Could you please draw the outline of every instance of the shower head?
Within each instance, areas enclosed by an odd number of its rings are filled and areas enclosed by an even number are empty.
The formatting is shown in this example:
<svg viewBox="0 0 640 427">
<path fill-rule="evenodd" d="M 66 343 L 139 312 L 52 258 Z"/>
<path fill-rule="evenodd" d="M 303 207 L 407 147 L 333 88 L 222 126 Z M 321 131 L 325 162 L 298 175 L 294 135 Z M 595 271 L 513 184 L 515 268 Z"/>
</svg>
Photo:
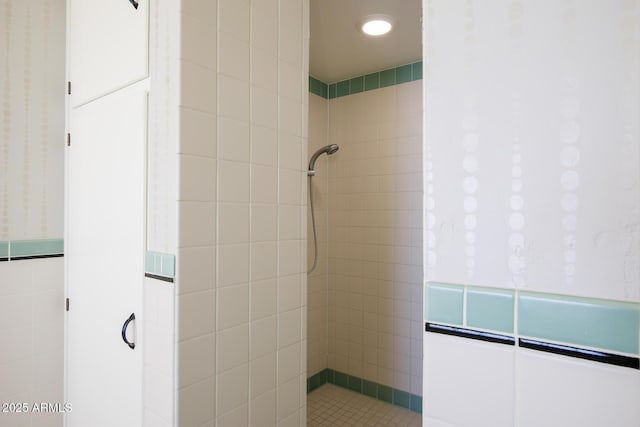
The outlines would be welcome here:
<svg viewBox="0 0 640 427">
<path fill-rule="evenodd" d="M 323 147 L 317 150 L 312 156 L 309 163 L 308 172 L 308 176 L 315 176 L 315 163 L 318 157 L 323 154 L 331 155 L 339 150 L 339 146 L 336 144 L 331 144 Z"/>
</svg>

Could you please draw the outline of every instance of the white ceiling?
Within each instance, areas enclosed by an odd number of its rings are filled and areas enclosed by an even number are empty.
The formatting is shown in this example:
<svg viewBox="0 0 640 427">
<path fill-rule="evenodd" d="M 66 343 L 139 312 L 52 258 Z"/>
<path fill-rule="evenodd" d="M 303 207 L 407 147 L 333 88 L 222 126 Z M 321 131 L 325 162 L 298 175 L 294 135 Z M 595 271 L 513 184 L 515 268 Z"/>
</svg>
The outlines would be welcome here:
<svg viewBox="0 0 640 427">
<path fill-rule="evenodd" d="M 326 84 L 420 60 L 422 56 L 421 45 L 421 17 L 422 13 L 421 0 L 310 0 L 310 74 Z M 365 36 L 359 29 L 359 22 L 366 16 L 373 14 L 385 14 L 390 16 L 396 21 L 393 30 L 386 35 L 377 37 Z"/>
</svg>

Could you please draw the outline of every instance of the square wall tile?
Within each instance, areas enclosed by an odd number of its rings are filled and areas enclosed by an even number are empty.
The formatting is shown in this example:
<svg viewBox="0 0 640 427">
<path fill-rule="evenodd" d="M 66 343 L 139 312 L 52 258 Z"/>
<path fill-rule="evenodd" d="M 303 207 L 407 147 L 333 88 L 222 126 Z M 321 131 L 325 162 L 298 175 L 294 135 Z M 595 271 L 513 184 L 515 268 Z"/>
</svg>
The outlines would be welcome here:
<svg viewBox="0 0 640 427">
<path fill-rule="evenodd" d="M 337 83 L 337 97 L 340 97 L 349 95 L 350 91 L 350 82 L 349 80 L 345 80 Z"/>
<path fill-rule="evenodd" d="M 181 246 L 213 246 L 215 241 L 215 222 L 216 214 L 215 203 L 211 202 L 182 201 L 178 203 L 178 223 Z"/>
<path fill-rule="evenodd" d="M 218 202 L 249 202 L 250 175 L 249 164 L 245 163 L 226 161 L 222 160 L 218 162 Z"/>
<path fill-rule="evenodd" d="M 628 426 L 637 425 L 640 415 L 640 370 L 625 368 L 522 349 L 520 355 L 518 370 L 519 385 L 517 394 L 520 425 L 526 427 L 549 425 L 567 426 L 572 425 L 588 427 L 605 426 Z"/>
<path fill-rule="evenodd" d="M 220 32 L 218 39 L 219 58 L 218 61 L 218 72 L 240 80 L 249 81 L 250 50 L 248 41 L 243 41 L 225 32 Z"/>
<path fill-rule="evenodd" d="M 248 402 L 249 367 L 248 363 L 243 365 L 229 370 L 217 375 L 218 389 L 225 392 L 216 394 L 217 404 L 216 409 L 219 414 L 224 414 L 237 407 Z"/>
<path fill-rule="evenodd" d="M 200 16 L 193 16 L 184 12 L 181 16 L 181 30 L 180 51 L 181 59 L 191 62 L 212 70 L 216 69 L 216 58 L 217 32 L 216 26 L 210 24 Z M 203 45 L 203 41 L 207 42 L 206 49 Z M 215 23 L 215 17 L 211 19 Z"/>
<path fill-rule="evenodd" d="M 299 409 L 300 391 L 300 383 L 298 378 L 296 378 L 278 387 L 277 392 L 277 416 L 278 420 L 282 420 Z"/>
<path fill-rule="evenodd" d="M 350 79 L 350 94 L 355 94 L 364 91 L 364 76 L 359 76 L 361 77 L 357 77 Z"/>
<path fill-rule="evenodd" d="M 251 325 L 251 358 L 254 359 L 276 351 L 277 333 L 277 320 L 276 316 L 271 316 L 259 320 L 253 321 Z"/>
<path fill-rule="evenodd" d="M 266 89 L 256 85 L 252 86 L 251 101 L 251 124 L 258 125 L 264 127 L 275 128 L 277 125 L 277 111 L 278 101 L 276 92 L 274 90 Z"/>
<path fill-rule="evenodd" d="M 482 288 L 467 288 L 467 294 L 466 321 L 468 326 L 474 328 L 487 329 L 507 333 L 514 333 L 514 292 L 510 290 L 505 290 Z"/>
<path fill-rule="evenodd" d="M 250 41 L 250 2 L 247 0 L 218 0 L 218 21 L 220 25 L 219 31 L 229 34 L 247 43 Z"/>
<path fill-rule="evenodd" d="M 249 205 L 245 203 L 218 203 L 218 221 L 219 225 L 218 240 L 218 244 L 224 244 L 243 243 L 249 241 Z"/>
<path fill-rule="evenodd" d="M 277 274 L 277 243 L 274 241 L 270 241 L 266 242 L 257 242 L 251 244 L 251 270 L 250 275 L 252 281 L 261 281 L 268 279 L 275 278 Z M 260 300 L 256 300 L 257 303 Z"/>
<path fill-rule="evenodd" d="M 270 316 L 275 315 L 277 310 L 277 282 L 275 278 L 261 281 L 255 281 L 250 284 L 251 288 L 251 320 L 255 320 Z"/>
<path fill-rule="evenodd" d="M 278 163 L 278 155 L 277 132 L 275 126 L 271 127 L 253 125 L 251 126 L 252 138 L 250 150 L 251 152 L 251 160 L 252 164 L 259 164 L 273 167 L 277 167 Z"/>
<path fill-rule="evenodd" d="M 215 295 L 214 291 L 205 291 L 178 296 L 179 314 L 179 323 L 178 339 L 183 340 L 209 334 L 215 332 Z"/>
<path fill-rule="evenodd" d="M 278 59 L 276 55 L 276 51 L 263 50 L 255 46 L 252 48 L 251 81 L 252 85 L 261 87 L 272 92 L 277 92 L 277 81 L 278 77 L 277 73 L 278 69 Z M 255 44 L 259 43 L 258 39 L 253 41 Z M 263 21 L 262 19 L 258 21 Z"/>
<path fill-rule="evenodd" d="M 215 407 L 213 404 L 215 397 L 215 380 L 213 376 L 205 380 L 179 390 L 178 394 L 179 420 L 179 425 L 201 425 L 214 419 L 215 415 Z"/>
<path fill-rule="evenodd" d="M 430 350 L 425 355 L 425 378 L 424 411 L 426 416 L 436 418 L 452 424 L 461 426 L 484 425 L 499 427 L 512 427 L 514 414 L 514 347 L 504 346 L 437 334 L 424 334 L 424 348 Z M 466 402 L 464 411 L 459 410 L 459 402 Z"/>
<path fill-rule="evenodd" d="M 283 348 L 300 341 L 301 337 L 301 311 L 300 309 L 278 314 L 278 348 L 282 349 Z"/>
<path fill-rule="evenodd" d="M 272 391 L 275 392 L 277 377 L 277 361 L 275 352 L 271 352 L 251 362 L 251 381 L 252 387 L 251 391 L 253 399 L 261 395 Z M 275 411 L 275 404 L 274 406 L 274 413 Z"/>
<path fill-rule="evenodd" d="M 239 286 L 229 286 L 218 290 L 218 313 L 217 330 L 219 331 L 231 327 L 240 325 L 249 321 L 249 294 L 248 285 L 241 285 Z"/>
<path fill-rule="evenodd" d="M 376 73 L 372 73 L 365 76 L 364 77 L 364 84 L 365 88 L 363 88 L 367 91 L 375 89 L 378 89 L 380 84 L 379 77 L 380 79 L 380 75 L 377 71 Z"/>
<path fill-rule="evenodd" d="M 452 285 L 432 282 L 427 284 L 425 295 L 425 320 L 432 322 L 439 322 L 457 325 L 462 325 L 463 318 L 464 288 L 458 285 Z"/>
<path fill-rule="evenodd" d="M 216 337 L 217 341 L 216 364 L 216 371 L 219 373 L 246 363 L 249 361 L 249 323 L 226 329 L 218 332 Z"/>
<path fill-rule="evenodd" d="M 281 349 L 277 352 L 278 364 L 278 383 L 279 385 L 293 379 L 297 379 L 300 374 L 301 369 L 301 343 L 298 342 L 288 347 Z"/>
<path fill-rule="evenodd" d="M 518 297 L 518 333 L 525 336 L 586 346 L 600 348 L 613 351 L 639 354 L 640 326 L 640 305 L 629 303 L 537 293 L 521 292 Z"/>
<path fill-rule="evenodd" d="M 250 141 L 249 125 L 245 122 L 221 117 L 218 120 L 218 151 L 217 156 L 219 159 L 240 162 L 249 162 L 249 139 Z"/>
<path fill-rule="evenodd" d="M 179 169 L 180 179 L 178 200 L 193 201 L 214 202 L 216 197 L 216 165 L 215 160 L 211 158 L 187 155 L 179 155 Z"/>
<path fill-rule="evenodd" d="M 219 91 L 216 85 L 216 71 L 211 69 L 185 61 L 181 61 L 180 66 L 181 77 L 180 82 L 180 106 L 189 108 L 203 113 L 216 114 L 217 110 L 216 105 L 217 94 L 229 93 L 228 87 L 223 93 Z"/>
<path fill-rule="evenodd" d="M 412 81 L 412 66 L 413 65 L 409 64 L 408 65 L 404 65 L 396 68 L 396 83 L 399 84 L 408 82 Z"/>
<path fill-rule="evenodd" d="M 217 420 L 216 427 L 228 427 L 247 426 L 249 421 L 249 405 L 247 404 L 239 407 L 221 416 Z"/>
<path fill-rule="evenodd" d="M 259 165 L 251 165 L 251 201 L 255 203 L 277 203 L 278 185 L 278 169 L 275 167 Z"/>
<path fill-rule="evenodd" d="M 276 424 L 276 394 L 274 389 L 262 394 L 251 401 L 251 416 L 252 422 L 251 427 L 270 427 Z"/>
<path fill-rule="evenodd" d="M 249 244 L 231 244 L 227 245 L 218 245 L 218 275 L 217 282 L 219 287 L 245 283 L 249 280 Z"/>
<path fill-rule="evenodd" d="M 395 69 L 391 69 L 385 70 L 380 72 L 380 88 L 391 86 L 396 84 L 396 69 L 394 68 Z"/>
<path fill-rule="evenodd" d="M 205 157 L 215 157 L 217 149 L 216 136 L 216 125 L 217 123 L 216 116 L 211 114 L 197 111 L 186 108 L 180 108 L 180 142 L 179 153 Z"/>
<path fill-rule="evenodd" d="M 203 246 L 201 247 L 186 247 L 178 249 L 177 260 L 177 268 L 180 273 L 180 278 L 178 292 L 182 294 L 187 293 L 208 290 L 213 290 L 215 287 L 215 246 Z"/>
<path fill-rule="evenodd" d="M 221 74 L 218 77 L 218 84 L 217 93 L 218 97 L 213 99 L 218 99 L 218 112 L 219 116 L 246 122 L 249 123 L 250 97 L 250 84 L 248 80 L 241 80 Z"/>
<path fill-rule="evenodd" d="M 183 388 L 187 386 L 201 381 L 215 374 L 215 360 L 216 356 L 215 349 L 215 334 L 211 334 L 179 342 L 179 382 L 178 387 Z"/>
</svg>

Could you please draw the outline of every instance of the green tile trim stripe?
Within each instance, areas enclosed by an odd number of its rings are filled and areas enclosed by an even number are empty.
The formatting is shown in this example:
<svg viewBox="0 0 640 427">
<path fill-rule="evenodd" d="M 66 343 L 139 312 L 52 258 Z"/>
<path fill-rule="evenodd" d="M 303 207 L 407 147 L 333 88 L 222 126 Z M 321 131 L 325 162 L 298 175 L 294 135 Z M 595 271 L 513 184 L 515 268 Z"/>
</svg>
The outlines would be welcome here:
<svg viewBox="0 0 640 427">
<path fill-rule="evenodd" d="M 9 254 L 9 242 L 7 241 L 0 241 L 0 260 L 8 260 Z"/>
<path fill-rule="evenodd" d="M 466 326 L 473 328 L 483 329 L 511 334 L 514 332 L 514 291 L 484 288 L 468 288 L 466 291 Z"/>
<path fill-rule="evenodd" d="M 422 397 L 411 393 L 373 382 L 354 376 L 330 369 L 325 369 L 307 378 L 307 393 L 311 392 L 323 385 L 328 383 L 333 384 L 370 397 L 410 410 L 417 413 L 422 413 Z"/>
<path fill-rule="evenodd" d="M 328 99 L 329 94 L 328 93 L 328 85 L 325 83 L 309 75 L 309 92 L 322 97 Z"/>
<path fill-rule="evenodd" d="M 423 65 L 422 61 L 412 63 L 403 65 L 393 68 L 376 72 L 329 84 L 324 83 L 310 75 L 309 79 L 309 92 L 327 99 L 332 99 L 404 83 L 423 79 Z"/>
<path fill-rule="evenodd" d="M 636 356 L 640 355 L 640 303 L 626 302 L 524 291 L 468 286 L 435 282 L 429 282 L 425 285 L 424 298 L 424 321 L 429 322 L 480 330 L 556 343 Z"/>
<path fill-rule="evenodd" d="M 171 278 L 175 277 L 175 255 L 171 254 L 162 253 L 147 251 L 145 254 L 145 272 L 154 275 Z"/>
<path fill-rule="evenodd" d="M 464 287 L 460 285 L 455 285 L 431 282 L 427 286 L 424 305 L 425 313 L 425 319 L 431 322 L 441 323 L 462 326 L 463 322 L 464 292 Z"/>
<path fill-rule="evenodd" d="M 63 256 L 64 252 L 64 239 L 41 239 L 39 240 L 22 240 L 4 241 L 0 242 L 0 259 L 11 261 L 39 258 L 54 257 Z"/>
<path fill-rule="evenodd" d="M 640 351 L 639 341 L 640 337 L 640 304 L 584 298 L 526 292 L 521 292 L 518 296 L 518 334 L 522 336 L 607 350 L 638 355 Z"/>
</svg>

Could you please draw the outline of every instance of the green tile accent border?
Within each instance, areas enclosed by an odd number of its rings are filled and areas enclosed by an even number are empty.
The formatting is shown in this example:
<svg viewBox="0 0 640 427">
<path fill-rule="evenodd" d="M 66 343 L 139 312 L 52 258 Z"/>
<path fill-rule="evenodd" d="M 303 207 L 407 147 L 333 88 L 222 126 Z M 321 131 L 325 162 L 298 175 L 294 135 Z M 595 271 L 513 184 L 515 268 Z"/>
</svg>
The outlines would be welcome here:
<svg viewBox="0 0 640 427">
<path fill-rule="evenodd" d="M 171 254 L 162 253 L 147 251 L 145 254 L 145 273 L 171 278 L 175 277 L 175 255 Z"/>
<path fill-rule="evenodd" d="M 7 242 L 8 250 L 8 255 L 9 261 L 19 258 L 25 259 L 32 258 L 56 256 L 62 256 L 64 253 L 64 239 L 43 239 L 41 240 L 25 240 L 11 241 Z"/>
<path fill-rule="evenodd" d="M 350 79 L 338 82 L 327 84 L 309 75 L 309 92 L 327 99 L 331 99 L 356 94 L 365 91 L 372 90 L 423 79 L 423 65 L 422 61 L 401 65 L 397 67 L 361 76 L 356 76 Z"/>
<path fill-rule="evenodd" d="M 425 293 L 425 301 L 424 305 L 425 313 L 425 320 L 432 322 L 449 324 L 462 326 L 463 322 L 464 296 L 464 287 L 460 285 L 456 285 L 432 282 L 427 285 Z"/>
<path fill-rule="evenodd" d="M 467 288 L 466 326 L 473 328 L 485 329 L 512 334 L 514 331 L 514 291 L 510 290 L 506 290 L 483 288 Z"/>
<path fill-rule="evenodd" d="M 0 260 L 8 260 L 9 254 L 9 242 L 7 241 L 0 241 Z"/>
<path fill-rule="evenodd" d="M 309 75 L 309 92 L 322 97 L 326 99 L 328 98 L 328 85 L 313 77 Z"/>
<path fill-rule="evenodd" d="M 640 304 L 585 298 L 526 292 L 521 292 L 518 297 L 518 331 L 519 335 L 546 340 L 609 350 L 626 353 L 639 354 Z"/>
<path fill-rule="evenodd" d="M 519 337 L 622 354 L 640 355 L 640 303 L 609 300 L 506 289 L 479 287 L 435 282 L 426 282 L 424 290 L 424 318 L 426 322 L 440 323 L 493 332 Z"/>
<path fill-rule="evenodd" d="M 399 406 L 417 413 L 422 413 L 422 397 L 400 390 L 330 369 L 325 369 L 313 375 L 307 379 L 307 393 L 311 392 L 323 385 L 327 383 L 333 384 L 373 398 Z"/>
</svg>

